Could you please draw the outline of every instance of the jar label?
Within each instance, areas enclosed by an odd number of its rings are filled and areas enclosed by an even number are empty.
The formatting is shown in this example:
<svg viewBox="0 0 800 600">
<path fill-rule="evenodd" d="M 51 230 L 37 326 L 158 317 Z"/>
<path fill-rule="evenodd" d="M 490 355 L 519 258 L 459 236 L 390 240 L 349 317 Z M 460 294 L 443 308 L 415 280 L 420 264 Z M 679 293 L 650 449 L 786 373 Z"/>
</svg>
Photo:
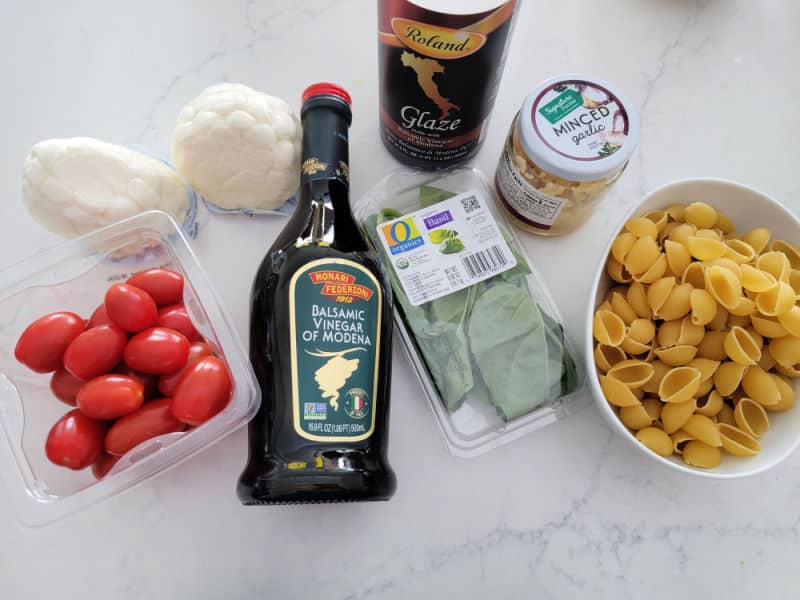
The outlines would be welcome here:
<svg viewBox="0 0 800 600">
<path fill-rule="evenodd" d="M 293 421 L 296 434 L 312 441 L 358 441 L 366 439 L 373 433 L 376 421 L 375 398 L 378 388 L 378 378 L 382 308 L 382 293 L 379 283 L 373 274 L 360 264 L 345 259 L 319 259 L 303 265 L 291 278 L 289 291 L 291 342 L 291 368 L 293 399 Z"/>
<path fill-rule="evenodd" d="M 618 151 L 627 141 L 630 125 L 627 111 L 618 98 L 606 88 L 595 83 L 581 80 L 568 80 L 555 83 L 544 89 L 533 102 L 530 116 L 535 133 L 547 147 L 564 157 L 580 161 L 595 161 L 604 159 Z"/>
<path fill-rule="evenodd" d="M 513 215 L 529 225 L 543 229 L 549 229 L 557 219 L 566 201 L 563 199 L 545 194 L 530 185 L 522 176 L 514 164 L 508 148 L 506 148 L 501 157 L 496 174 L 496 184 L 500 198 Z"/>
</svg>

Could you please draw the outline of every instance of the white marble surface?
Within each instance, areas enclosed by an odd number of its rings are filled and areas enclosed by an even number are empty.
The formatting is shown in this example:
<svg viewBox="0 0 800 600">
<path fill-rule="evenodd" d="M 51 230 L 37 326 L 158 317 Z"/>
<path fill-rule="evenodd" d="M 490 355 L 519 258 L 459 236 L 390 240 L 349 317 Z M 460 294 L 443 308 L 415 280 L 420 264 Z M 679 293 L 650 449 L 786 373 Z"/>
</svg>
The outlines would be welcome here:
<svg viewBox="0 0 800 600">
<path fill-rule="evenodd" d="M 654 465 L 610 433 L 594 408 L 475 460 L 459 460 L 446 453 L 405 357 L 395 348 L 391 456 L 400 483 L 390 504 L 243 509 L 234 495 L 234 483 L 243 463 L 246 439 L 243 430 L 159 478 L 46 529 L 24 529 L 7 510 L 0 514 L 0 595 L 4 598 L 335 598 L 339 599 L 474 598 L 789 598 L 800 594 L 797 558 L 800 547 L 800 453 L 769 473 L 744 481 L 720 482 L 689 478 Z M 240 81 L 298 103 L 304 85 L 322 79 L 341 82 L 353 93 L 355 117 L 351 135 L 353 191 L 356 198 L 395 165 L 377 139 L 375 2 L 316 0 L 140 0 L 136 2 L 8 0 L 0 4 L 3 137 L 0 146 L 0 265 L 7 265 L 57 241 L 32 222 L 20 207 L 20 167 L 30 145 L 41 138 L 86 135 L 165 153 L 178 108 L 207 85 L 221 80 Z M 577 69 L 615 80 L 643 111 L 643 141 L 627 172 L 588 226 L 559 240 L 523 239 L 566 317 L 568 333 L 578 342 L 596 256 L 621 214 L 647 190 L 675 178 L 705 175 L 740 179 L 800 209 L 798 79 L 800 4 L 791 0 L 623 0 L 552 2 L 524 0 L 488 138 L 475 163 L 491 174 L 511 118 L 529 87 L 551 73 Z M 215 219 L 196 247 L 243 334 L 247 332 L 246 296 L 255 267 L 283 221 Z"/>
</svg>

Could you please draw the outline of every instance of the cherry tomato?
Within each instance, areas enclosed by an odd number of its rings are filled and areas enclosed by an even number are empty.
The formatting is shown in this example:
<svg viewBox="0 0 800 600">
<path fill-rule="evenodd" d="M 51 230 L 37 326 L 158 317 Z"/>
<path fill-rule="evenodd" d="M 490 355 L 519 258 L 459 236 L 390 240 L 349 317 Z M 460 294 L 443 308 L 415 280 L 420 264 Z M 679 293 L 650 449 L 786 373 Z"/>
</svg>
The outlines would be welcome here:
<svg viewBox="0 0 800 600">
<path fill-rule="evenodd" d="M 138 409 L 144 403 L 144 388 L 141 382 L 128 376 L 115 374 L 97 376 L 82 387 L 77 396 L 77 405 L 83 414 L 89 417 L 100 420 L 109 420 L 118 418 L 131 413 Z"/>
<path fill-rule="evenodd" d="M 22 333 L 15 348 L 15 356 L 17 360 L 36 372 L 43 373 L 54 371 L 61 368 L 63 355 L 68 346 L 86 329 L 85 321 L 77 315 L 71 312 L 55 312 L 42 317 L 30 324 Z"/>
<path fill-rule="evenodd" d="M 172 413 L 179 420 L 190 425 L 200 425 L 224 409 L 231 397 L 232 381 L 226 364 L 218 358 L 210 356 L 201 359 L 186 369 L 178 384 L 172 399 Z"/>
<path fill-rule="evenodd" d="M 154 268 L 136 274 L 128 279 L 127 283 L 144 290 L 152 297 L 159 306 L 164 306 L 182 302 L 184 281 L 182 274 L 166 269 Z"/>
<path fill-rule="evenodd" d="M 159 377 L 155 375 L 142 373 L 134 370 L 129 367 L 123 362 L 115 368 L 115 372 L 132 378 L 137 380 L 142 384 L 144 391 L 144 400 L 146 401 L 156 397 L 158 395 Z"/>
<path fill-rule="evenodd" d="M 94 327 L 105 324 L 112 324 L 111 320 L 107 313 L 106 308 L 104 303 L 97 307 L 91 316 L 88 325 L 89 328 Z"/>
<path fill-rule="evenodd" d="M 167 398 L 160 398 L 147 403 L 136 411 L 121 418 L 112 425 L 105 438 L 105 448 L 108 453 L 120 457 L 139 444 L 151 438 L 168 433 L 182 431 L 186 427 L 172 415 L 170 408 L 171 399 Z"/>
<path fill-rule="evenodd" d="M 114 456 L 102 451 L 91 467 L 92 472 L 97 479 L 102 479 L 111 469 L 118 462 L 120 457 Z"/>
<path fill-rule="evenodd" d="M 174 330 L 162 327 L 154 327 L 136 334 L 127 344 L 124 351 L 124 362 L 130 367 L 140 372 L 155 374 L 170 374 L 182 368 L 185 364 L 188 357 L 190 344 L 184 335 Z"/>
<path fill-rule="evenodd" d="M 201 338 L 200 335 L 194 326 L 184 305 L 182 304 L 177 304 L 162 308 L 158 312 L 158 326 L 170 328 L 182 333 L 191 343 Z"/>
<path fill-rule="evenodd" d="M 196 342 L 191 344 L 186 364 L 183 369 L 173 374 L 160 376 L 158 383 L 158 390 L 165 396 L 172 397 L 182 376 L 189 367 L 203 357 L 212 355 L 212 350 L 210 346 L 204 342 Z"/>
<path fill-rule="evenodd" d="M 102 423 L 90 418 L 83 414 L 77 409 L 73 409 L 56 422 L 48 434 L 45 445 L 45 451 L 48 458 L 54 464 L 76 470 L 82 469 L 94 463 L 103 448 L 106 426 Z"/>
<path fill-rule="evenodd" d="M 50 383 L 51 390 L 56 397 L 63 402 L 72 406 L 76 406 L 76 398 L 79 391 L 85 383 L 84 381 L 75 377 L 64 369 L 59 369 L 53 373 Z"/>
<path fill-rule="evenodd" d="M 89 329 L 80 334 L 67 348 L 64 354 L 64 368 L 77 378 L 87 381 L 93 378 L 111 371 L 121 360 L 127 339 L 125 332 L 116 325 L 101 325 Z"/>
<path fill-rule="evenodd" d="M 115 284 L 108 289 L 105 296 L 105 307 L 109 318 L 123 329 L 130 332 L 138 332 L 155 325 L 158 318 L 158 311 L 155 302 L 149 294 L 143 290 L 134 286 L 126 284 Z"/>
</svg>

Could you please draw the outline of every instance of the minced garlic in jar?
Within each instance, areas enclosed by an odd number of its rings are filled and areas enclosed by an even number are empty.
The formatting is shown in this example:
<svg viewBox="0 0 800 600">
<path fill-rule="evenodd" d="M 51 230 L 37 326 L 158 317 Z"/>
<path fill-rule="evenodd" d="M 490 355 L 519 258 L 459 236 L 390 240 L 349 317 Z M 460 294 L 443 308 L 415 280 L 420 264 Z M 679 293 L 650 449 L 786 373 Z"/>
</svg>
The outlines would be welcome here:
<svg viewBox="0 0 800 600">
<path fill-rule="evenodd" d="M 627 100 L 606 83 L 580 75 L 554 77 L 542 83 L 529 94 L 511 126 L 495 177 L 499 204 L 517 226 L 532 232 L 547 235 L 556 235 L 572 231 L 587 221 L 600 195 L 620 176 L 637 145 L 639 129 L 638 117 Z"/>
</svg>

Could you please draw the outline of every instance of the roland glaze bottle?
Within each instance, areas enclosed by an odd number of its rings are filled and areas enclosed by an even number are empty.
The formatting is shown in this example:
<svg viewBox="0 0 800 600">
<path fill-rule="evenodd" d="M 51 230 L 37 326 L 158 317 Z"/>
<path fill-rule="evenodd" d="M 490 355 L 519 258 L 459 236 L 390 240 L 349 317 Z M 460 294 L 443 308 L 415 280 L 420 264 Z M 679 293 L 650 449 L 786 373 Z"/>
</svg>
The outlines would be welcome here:
<svg viewBox="0 0 800 600">
<path fill-rule="evenodd" d="M 389 403 L 391 367 L 392 299 L 377 257 L 369 250 L 352 216 L 349 204 L 348 130 L 351 120 L 350 98 L 345 89 L 324 82 L 305 89 L 301 115 L 303 127 L 302 173 L 298 205 L 294 214 L 265 257 L 254 280 L 251 299 L 250 357 L 262 391 L 262 406 L 249 426 L 249 460 L 238 484 L 238 495 L 243 504 L 388 500 L 396 488 L 395 476 L 387 461 Z"/>
</svg>

